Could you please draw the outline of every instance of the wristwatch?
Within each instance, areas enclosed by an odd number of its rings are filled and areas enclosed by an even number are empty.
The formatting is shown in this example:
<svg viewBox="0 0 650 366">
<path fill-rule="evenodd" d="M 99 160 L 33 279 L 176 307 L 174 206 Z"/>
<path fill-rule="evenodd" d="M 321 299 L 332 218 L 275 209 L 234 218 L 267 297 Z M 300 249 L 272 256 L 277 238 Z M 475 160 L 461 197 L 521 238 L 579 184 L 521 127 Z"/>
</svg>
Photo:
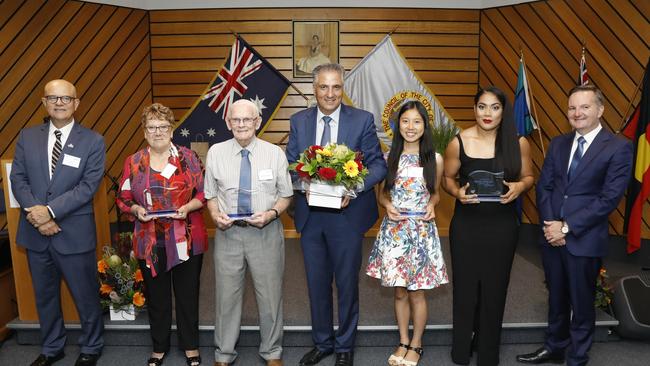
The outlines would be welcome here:
<svg viewBox="0 0 650 366">
<path fill-rule="evenodd" d="M 568 224 L 565 220 L 561 228 L 561 233 L 566 235 L 567 234 L 570 232 Z"/>
<path fill-rule="evenodd" d="M 275 219 L 278 219 L 279 218 L 279 214 L 278 210 L 274 209 L 275 208 L 270 208 L 269 211 L 273 211 L 275 214 Z"/>
</svg>

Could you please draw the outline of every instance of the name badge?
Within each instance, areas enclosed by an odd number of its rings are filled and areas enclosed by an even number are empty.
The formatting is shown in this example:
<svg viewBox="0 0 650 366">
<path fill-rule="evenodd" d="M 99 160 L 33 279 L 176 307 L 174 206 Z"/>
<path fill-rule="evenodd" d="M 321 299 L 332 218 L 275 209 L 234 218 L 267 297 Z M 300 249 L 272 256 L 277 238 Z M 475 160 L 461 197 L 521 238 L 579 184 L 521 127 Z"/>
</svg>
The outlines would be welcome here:
<svg viewBox="0 0 650 366">
<path fill-rule="evenodd" d="M 406 173 L 407 177 L 415 178 L 419 178 L 423 177 L 423 167 L 408 167 Z"/>
<path fill-rule="evenodd" d="M 176 166 L 173 165 L 169 163 L 167 163 L 167 164 L 160 174 L 162 176 L 167 179 L 169 179 L 175 171 L 177 169 Z"/>
<path fill-rule="evenodd" d="M 181 261 L 185 261 L 189 259 L 189 257 L 187 251 L 187 243 L 188 242 L 184 241 L 176 244 L 177 252 L 178 253 L 178 257 Z"/>
<path fill-rule="evenodd" d="M 79 157 L 76 157 L 68 154 L 64 154 L 64 158 L 63 159 L 62 164 L 68 166 L 75 168 L 78 168 L 81 160 Z"/>
<path fill-rule="evenodd" d="M 273 178 L 273 174 L 271 169 L 263 169 L 258 172 L 258 180 L 263 181 L 268 180 L 272 180 Z"/>
</svg>

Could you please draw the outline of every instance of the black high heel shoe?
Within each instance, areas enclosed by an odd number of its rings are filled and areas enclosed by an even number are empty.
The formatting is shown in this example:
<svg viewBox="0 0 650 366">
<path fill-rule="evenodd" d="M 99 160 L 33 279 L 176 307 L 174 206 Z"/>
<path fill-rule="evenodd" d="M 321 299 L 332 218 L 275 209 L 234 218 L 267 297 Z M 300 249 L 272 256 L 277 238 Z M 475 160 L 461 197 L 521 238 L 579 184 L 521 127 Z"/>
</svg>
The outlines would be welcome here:
<svg viewBox="0 0 650 366">
<path fill-rule="evenodd" d="M 189 366 L 198 366 L 200 365 L 202 361 L 200 355 L 192 356 L 187 356 L 186 354 L 186 364 Z"/>
<path fill-rule="evenodd" d="M 161 358 L 157 358 L 153 357 L 149 358 L 147 362 L 147 366 L 161 366 L 163 363 L 163 359 L 164 361 L 165 353 Z"/>
</svg>

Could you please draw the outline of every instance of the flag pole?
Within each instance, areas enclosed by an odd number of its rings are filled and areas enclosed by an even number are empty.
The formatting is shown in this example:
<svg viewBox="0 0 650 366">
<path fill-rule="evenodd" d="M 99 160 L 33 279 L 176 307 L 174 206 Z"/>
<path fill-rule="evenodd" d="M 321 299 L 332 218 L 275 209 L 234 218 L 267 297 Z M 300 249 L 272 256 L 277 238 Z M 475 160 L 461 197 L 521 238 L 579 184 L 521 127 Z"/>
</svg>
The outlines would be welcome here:
<svg viewBox="0 0 650 366">
<path fill-rule="evenodd" d="M 294 85 L 293 81 L 286 79 L 286 76 L 285 78 L 288 82 L 290 87 L 291 87 L 300 95 L 307 101 L 310 99 Z M 236 38 L 241 39 L 241 38 L 238 33 L 231 29 L 230 30 L 230 31 Z"/>
<path fill-rule="evenodd" d="M 528 90 L 530 93 L 530 98 L 532 109 L 533 109 L 534 117 L 537 122 L 537 128 L 540 141 L 540 145 L 542 149 L 543 154 L 544 158 L 546 156 L 544 144 L 542 135 L 541 130 L 542 129 L 540 121 L 537 114 L 536 108 L 532 91 L 532 87 L 528 81 L 528 76 L 526 79 L 528 86 Z M 526 67 L 523 54 L 523 50 L 524 49 L 520 48 L 520 55 L 524 70 L 524 73 L 526 73 Z"/>
<path fill-rule="evenodd" d="M 632 107 L 633 103 L 637 96 L 641 87 L 642 82 L 643 84 L 643 76 L 640 81 L 637 85 L 633 96 L 630 100 L 627 107 L 619 128 L 616 132 L 616 134 L 618 134 L 626 128 L 630 120 L 631 116 L 627 116 L 630 111 L 630 107 Z M 647 72 L 647 70 L 643 73 Z"/>
</svg>

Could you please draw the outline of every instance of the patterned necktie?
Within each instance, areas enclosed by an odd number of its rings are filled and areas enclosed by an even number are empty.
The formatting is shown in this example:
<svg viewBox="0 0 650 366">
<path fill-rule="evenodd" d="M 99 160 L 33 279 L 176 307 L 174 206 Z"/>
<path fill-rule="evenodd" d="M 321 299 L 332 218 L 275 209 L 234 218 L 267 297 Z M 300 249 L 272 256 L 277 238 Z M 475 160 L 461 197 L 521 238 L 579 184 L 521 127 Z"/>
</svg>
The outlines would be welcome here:
<svg viewBox="0 0 650 366">
<path fill-rule="evenodd" d="M 62 150 L 62 145 L 61 140 L 62 132 L 59 130 L 55 130 L 54 132 L 56 139 L 54 146 L 52 150 L 51 167 L 51 173 L 53 176 L 58 161 L 60 157 Z"/>
<path fill-rule="evenodd" d="M 239 191 L 238 194 L 238 214 L 248 215 L 252 214 L 251 199 L 251 166 L 249 158 L 249 151 L 245 149 L 242 149 L 241 152 L 242 157 L 240 167 Z"/>
<path fill-rule="evenodd" d="M 322 119 L 324 122 L 324 127 L 322 136 L 320 146 L 324 146 L 330 143 L 331 137 L 331 131 L 330 122 L 332 118 L 328 116 L 323 116 Z"/>
<path fill-rule="evenodd" d="M 567 175 L 568 180 L 570 180 L 572 175 L 574 174 L 579 164 L 584 153 L 584 145 L 586 141 L 583 136 L 580 136 L 577 141 L 578 145 L 573 155 L 572 161 L 571 161 Z"/>
</svg>

